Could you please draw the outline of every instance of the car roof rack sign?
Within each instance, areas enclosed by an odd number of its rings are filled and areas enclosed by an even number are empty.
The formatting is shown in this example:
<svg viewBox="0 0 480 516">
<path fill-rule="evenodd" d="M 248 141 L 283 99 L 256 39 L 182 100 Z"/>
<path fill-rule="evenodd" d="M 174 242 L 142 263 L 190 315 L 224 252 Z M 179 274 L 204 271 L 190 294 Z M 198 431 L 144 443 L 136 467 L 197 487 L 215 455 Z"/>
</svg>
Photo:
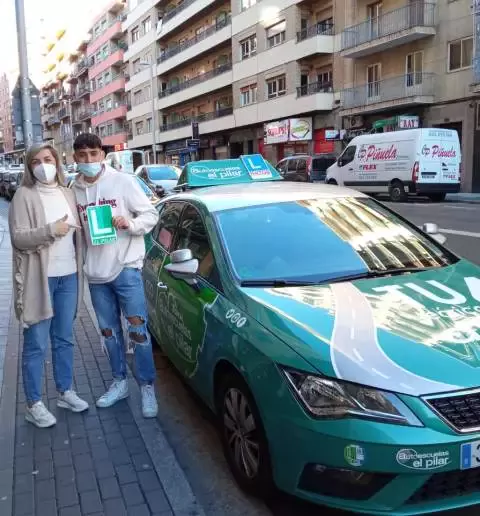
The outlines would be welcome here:
<svg viewBox="0 0 480 516">
<path fill-rule="evenodd" d="M 241 156 L 237 159 L 213 160 L 206 160 L 190 162 L 185 165 L 178 181 L 176 189 L 181 190 L 204 187 L 257 182 L 284 180 L 274 167 L 259 154 Z"/>
</svg>

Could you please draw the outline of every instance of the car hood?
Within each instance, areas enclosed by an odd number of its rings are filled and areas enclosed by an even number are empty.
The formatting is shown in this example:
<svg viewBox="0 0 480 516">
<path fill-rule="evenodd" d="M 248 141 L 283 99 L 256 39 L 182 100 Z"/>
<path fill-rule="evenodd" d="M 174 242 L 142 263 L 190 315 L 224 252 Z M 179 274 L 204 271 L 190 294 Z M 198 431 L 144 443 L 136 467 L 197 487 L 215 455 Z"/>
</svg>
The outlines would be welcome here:
<svg viewBox="0 0 480 516">
<path fill-rule="evenodd" d="M 480 268 L 462 259 L 456 264 L 440 269 L 404 275 L 337 283 L 326 285 L 277 288 L 243 288 L 249 313 L 295 350 L 322 374 L 374 387 L 411 395 L 422 395 L 480 386 Z"/>
<path fill-rule="evenodd" d="M 173 188 L 177 185 L 178 181 L 179 180 L 150 180 L 152 184 L 163 187 L 166 190 L 173 190 Z"/>
</svg>

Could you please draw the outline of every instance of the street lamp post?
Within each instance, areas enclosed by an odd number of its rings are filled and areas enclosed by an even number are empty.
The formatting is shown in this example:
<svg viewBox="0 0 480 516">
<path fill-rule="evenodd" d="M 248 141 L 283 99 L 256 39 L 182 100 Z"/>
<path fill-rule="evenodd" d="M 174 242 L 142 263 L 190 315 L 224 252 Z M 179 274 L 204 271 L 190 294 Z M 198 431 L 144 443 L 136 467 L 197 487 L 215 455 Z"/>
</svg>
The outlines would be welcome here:
<svg viewBox="0 0 480 516">
<path fill-rule="evenodd" d="M 155 106 L 154 83 L 154 73 L 153 69 L 154 65 L 154 62 L 142 61 L 144 62 L 140 62 L 140 65 L 146 67 L 148 66 L 150 69 L 150 79 L 151 101 L 151 106 L 152 128 L 152 149 L 153 163 L 157 162 L 156 161 L 156 119 Z"/>
</svg>

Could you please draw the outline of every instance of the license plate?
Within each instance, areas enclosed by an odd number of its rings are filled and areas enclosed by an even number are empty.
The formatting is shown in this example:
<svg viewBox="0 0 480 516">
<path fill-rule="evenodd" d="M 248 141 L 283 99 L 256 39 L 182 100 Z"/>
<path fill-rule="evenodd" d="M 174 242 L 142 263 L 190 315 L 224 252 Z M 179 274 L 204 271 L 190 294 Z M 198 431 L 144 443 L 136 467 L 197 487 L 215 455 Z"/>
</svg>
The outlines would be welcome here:
<svg viewBox="0 0 480 516">
<path fill-rule="evenodd" d="M 460 462 L 462 470 L 471 469 L 480 467 L 480 441 L 475 441 L 470 443 L 464 444 L 461 445 L 461 460 Z"/>
</svg>

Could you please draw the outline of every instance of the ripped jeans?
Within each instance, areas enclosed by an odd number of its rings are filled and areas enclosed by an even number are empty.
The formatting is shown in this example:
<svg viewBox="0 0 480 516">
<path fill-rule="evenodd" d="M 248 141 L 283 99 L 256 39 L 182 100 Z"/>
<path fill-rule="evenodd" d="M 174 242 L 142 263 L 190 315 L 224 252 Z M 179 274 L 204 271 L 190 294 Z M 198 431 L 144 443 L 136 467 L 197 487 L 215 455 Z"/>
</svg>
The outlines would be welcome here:
<svg viewBox="0 0 480 516">
<path fill-rule="evenodd" d="M 154 383 L 155 375 L 155 368 L 153 359 L 151 338 L 147 329 L 147 311 L 141 270 L 127 267 L 111 282 L 100 284 L 89 284 L 91 299 L 105 343 L 108 353 L 114 379 L 123 379 L 127 377 L 126 352 L 121 320 L 122 311 L 128 322 L 128 332 L 131 343 L 134 347 L 135 367 L 136 377 L 140 384 Z"/>
</svg>

